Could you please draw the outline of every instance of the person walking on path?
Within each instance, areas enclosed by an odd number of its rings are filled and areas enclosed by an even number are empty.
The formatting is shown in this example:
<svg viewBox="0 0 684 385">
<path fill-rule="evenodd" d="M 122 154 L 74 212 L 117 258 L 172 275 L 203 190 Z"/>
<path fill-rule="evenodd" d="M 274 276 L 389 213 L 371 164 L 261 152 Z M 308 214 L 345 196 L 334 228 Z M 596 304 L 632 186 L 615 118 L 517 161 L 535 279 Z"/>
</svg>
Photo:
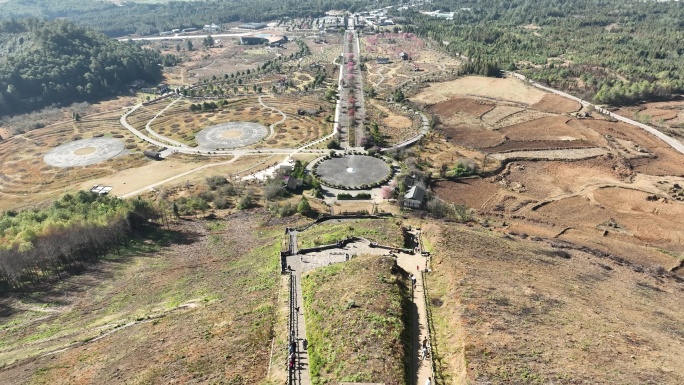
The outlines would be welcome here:
<svg viewBox="0 0 684 385">
<path fill-rule="evenodd" d="M 426 381 L 425 385 L 432 385 L 431 379 L 429 376 L 428 379 Z"/>
<path fill-rule="evenodd" d="M 416 286 L 416 277 L 415 275 L 411 275 L 411 279 L 414 290 Z"/>
<path fill-rule="evenodd" d="M 308 348 L 308 341 L 307 339 L 303 339 L 302 344 L 303 349 L 305 352 Z"/>
<path fill-rule="evenodd" d="M 426 346 L 425 348 L 424 345 L 421 349 L 421 360 L 425 360 L 427 352 Z"/>
<path fill-rule="evenodd" d="M 428 340 L 427 337 L 424 337 L 422 344 L 422 347 L 426 349 L 427 349 Z"/>
</svg>

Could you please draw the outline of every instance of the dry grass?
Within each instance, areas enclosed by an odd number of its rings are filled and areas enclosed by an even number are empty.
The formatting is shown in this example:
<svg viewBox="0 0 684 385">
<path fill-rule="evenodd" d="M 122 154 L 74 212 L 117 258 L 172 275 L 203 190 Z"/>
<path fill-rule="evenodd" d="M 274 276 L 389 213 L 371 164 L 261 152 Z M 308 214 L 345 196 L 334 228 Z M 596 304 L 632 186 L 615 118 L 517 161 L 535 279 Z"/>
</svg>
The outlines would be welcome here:
<svg viewBox="0 0 684 385">
<path fill-rule="evenodd" d="M 352 236 L 362 237 L 380 244 L 398 247 L 403 247 L 404 242 L 402 233 L 399 227 L 401 223 L 394 223 L 392 218 L 387 219 L 374 219 L 354 221 L 344 221 L 336 220 L 325 222 L 320 225 L 316 225 L 298 234 L 299 249 L 322 245 L 331 244 Z"/>
<path fill-rule="evenodd" d="M 551 249 L 545 243 L 508 239 L 494 232 L 452 226 L 431 227 L 431 240 L 436 249 L 433 265 L 435 272 L 429 280 L 437 330 L 437 341 L 445 383 L 454 383 L 467 378 L 469 382 L 498 384 L 595 383 L 611 384 L 642 383 L 672 384 L 681 383 L 684 377 L 680 362 L 683 298 L 680 294 L 683 284 L 645 272 L 636 272 L 634 267 L 578 251 Z"/>
<path fill-rule="evenodd" d="M 423 89 L 420 93 L 412 97 L 412 101 L 424 104 L 430 104 L 439 103 L 450 99 L 456 96 L 475 96 L 493 99 L 501 101 L 505 101 L 521 103 L 528 105 L 536 103 L 542 100 L 546 93 L 533 87 L 526 85 L 518 80 L 511 78 L 505 78 L 503 79 L 468 76 L 451 81 L 434 84 L 430 84 L 427 88 Z"/>
<path fill-rule="evenodd" d="M 6 383 L 64 384 L 69 383 L 200 383 L 215 382 L 256 384 L 264 381 L 268 368 L 279 278 L 279 249 L 283 223 L 268 224 L 269 218 L 257 212 L 229 216 L 225 221 L 203 222 L 184 222 L 173 227 L 178 233 L 171 239 L 159 239 L 163 246 L 156 246 L 147 240 L 127 253 L 87 269 L 83 274 L 69 278 L 52 289 L 4 299 L 2 303 L 4 327 L 0 330 L 1 360 L 4 364 L 17 362 L 2 369 L 2 377 Z M 44 357 L 40 355 L 65 347 L 63 351 Z"/>
<path fill-rule="evenodd" d="M 575 112 L 581 109 L 582 105 L 578 102 L 555 94 L 546 94 L 541 101 L 530 106 L 532 109 L 536 109 L 545 112 L 554 113 L 558 114 Z"/>
</svg>

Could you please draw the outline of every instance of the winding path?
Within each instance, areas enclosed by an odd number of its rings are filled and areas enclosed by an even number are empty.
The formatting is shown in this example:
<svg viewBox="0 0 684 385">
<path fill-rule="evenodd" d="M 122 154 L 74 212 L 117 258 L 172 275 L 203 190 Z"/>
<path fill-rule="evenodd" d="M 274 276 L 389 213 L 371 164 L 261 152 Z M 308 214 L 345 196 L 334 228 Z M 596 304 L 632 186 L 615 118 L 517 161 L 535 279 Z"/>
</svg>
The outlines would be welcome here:
<svg viewBox="0 0 684 385">
<path fill-rule="evenodd" d="M 265 104 L 262 99 L 262 95 L 261 94 L 258 98 L 259 103 L 264 107 L 264 108 L 269 109 L 281 115 L 282 119 L 279 121 L 269 126 L 270 133 L 268 137 L 265 139 L 269 139 L 274 135 L 274 131 L 275 127 L 285 122 L 287 118 L 286 114 L 279 110 L 273 107 L 271 107 Z"/>
<path fill-rule="evenodd" d="M 146 123 L 145 128 L 151 135 L 160 140 L 167 142 L 172 145 L 187 148 L 188 146 L 184 144 L 169 138 L 161 135 L 154 131 L 151 127 L 152 122 L 155 120 L 165 112 L 176 103 L 180 101 L 183 97 L 179 97 L 179 98 L 175 100 L 159 112 L 151 119 Z"/>
</svg>

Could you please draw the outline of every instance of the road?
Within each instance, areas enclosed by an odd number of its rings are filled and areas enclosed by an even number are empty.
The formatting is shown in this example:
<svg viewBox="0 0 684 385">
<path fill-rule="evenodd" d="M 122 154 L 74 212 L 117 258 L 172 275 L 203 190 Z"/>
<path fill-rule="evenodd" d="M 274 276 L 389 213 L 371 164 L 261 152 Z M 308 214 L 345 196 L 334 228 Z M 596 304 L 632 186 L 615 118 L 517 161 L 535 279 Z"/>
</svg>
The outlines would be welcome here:
<svg viewBox="0 0 684 385">
<path fill-rule="evenodd" d="M 128 40 L 137 41 L 148 41 L 171 40 L 175 40 L 198 39 L 203 39 L 210 35 L 214 38 L 231 37 L 238 37 L 251 35 L 254 32 L 243 32 L 245 33 L 223 34 L 214 34 L 192 35 L 188 35 L 158 36 L 154 37 L 132 38 L 120 38 L 116 40 L 121 41 L 130 41 Z"/>
<path fill-rule="evenodd" d="M 597 111 L 605 115 L 628 124 L 636 126 L 650 133 L 659 138 L 676 150 L 684 155 L 684 144 L 652 127 L 606 110 L 596 107 Z M 523 75 L 518 73 L 510 73 L 515 77 L 528 83 L 535 87 L 576 101 L 586 107 L 594 104 L 564 92 L 540 84 L 527 78 Z"/>
</svg>

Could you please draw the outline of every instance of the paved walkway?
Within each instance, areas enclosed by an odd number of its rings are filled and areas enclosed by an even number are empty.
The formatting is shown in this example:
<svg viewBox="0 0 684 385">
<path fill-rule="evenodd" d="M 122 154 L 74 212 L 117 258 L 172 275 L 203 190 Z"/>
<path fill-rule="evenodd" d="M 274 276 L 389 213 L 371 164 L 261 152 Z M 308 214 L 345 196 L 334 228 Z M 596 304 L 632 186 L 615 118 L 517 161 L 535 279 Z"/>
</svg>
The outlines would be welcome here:
<svg viewBox="0 0 684 385">
<path fill-rule="evenodd" d="M 293 281 L 293 287 L 295 291 L 294 302 L 291 307 L 294 328 L 294 338 L 297 343 L 296 358 L 296 368 L 293 374 L 293 384 L 302 385 L 311 385 L 309 366 L 308 352 L 303 349 L 303 340 L 306 339 L 306 328 L 303 303 L 304 303 L 301 285 L 302 272 L 304 272 L 300 262 L 300 257 L 296 255 L 298 250 L 297 245 L 297 232 L 293 231 L 289 233 L 290 239 L 290 252 L 294 255 L 287 258 L 287 263 L 291 268 L 291 278 Z"/>
<path fill-rule="evenodd" d="M 421 385 L 425 384 L 428 377 L 432 377 L 431 357 L 421 358 L 420 350 L 424 339 L 430 340 L 427 318 L 425 295 L 424 291 L 423 276 L 420 272 L 426 269 L 427 258 L 421 256 L 421 252 L 413 255 L 403 253 L 398 255 L 398 265 L 403 269 L 416 277 L 416 285 L 412 295 L 413 306 L 411 338 L 412 350 L 411 363 L 412 361 L 411 373 L 413 373 L 413 377 L 410 384 Z"/>
</svg>

